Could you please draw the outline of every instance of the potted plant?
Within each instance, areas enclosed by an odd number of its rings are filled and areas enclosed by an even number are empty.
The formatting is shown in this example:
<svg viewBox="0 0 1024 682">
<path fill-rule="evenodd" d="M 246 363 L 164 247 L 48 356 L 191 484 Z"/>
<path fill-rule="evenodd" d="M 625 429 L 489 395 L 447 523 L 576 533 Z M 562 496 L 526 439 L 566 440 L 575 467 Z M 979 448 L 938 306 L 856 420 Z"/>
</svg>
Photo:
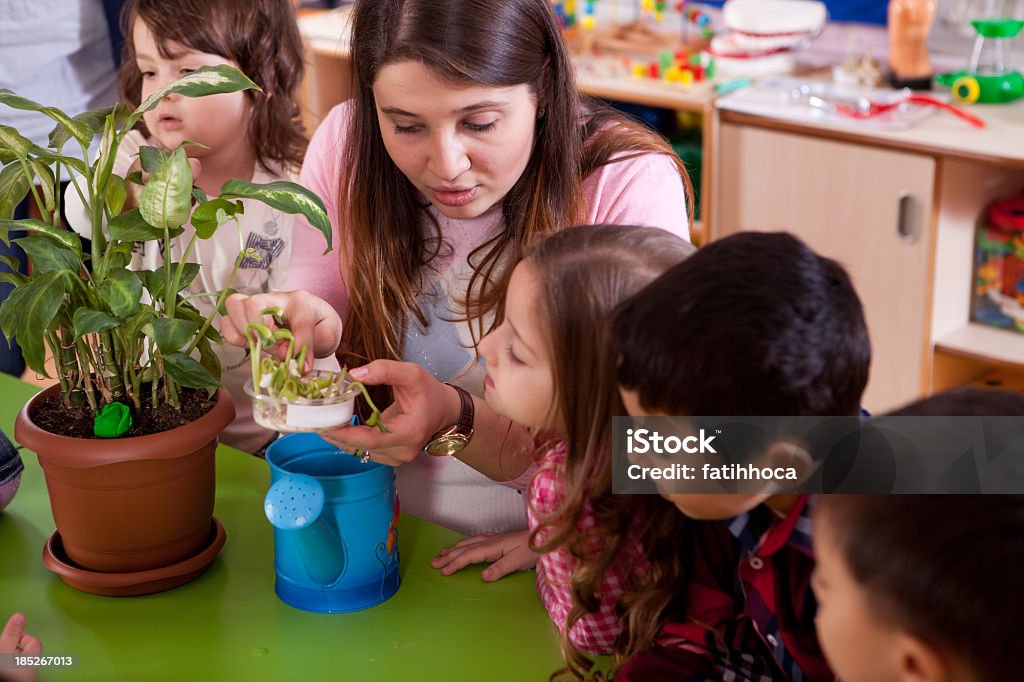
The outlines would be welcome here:
<svg viewBox="0 0 1024 682">
<path fill-rule="evenodd" d="M 0 104 L 43 113 L 58 123 L 45 150 L 10 128 L 0 125 L 0 235 L 6 242 L 10 230 L 29 230 L 31 235 L 16 240 L 32 261 L 31 275 L 0 274 L 16 287 L 0 308 L 0 330 L 19 342 L 28 367 L 45 376 L 48 350 L 60 384 L 39 393 L 23 408 L 16 423 L 15 438 L 40 456 L 62 551 L 70 562 L 89 572 L 144 573 L 189 562 L 224 536 L 212 517 L 214 498 L 214 453 L 219 432 L 233 420 L 234 410 L 227 392 L 219 388 L 220 364 L 214 349 L 221 336 L 183 292 L 199 271 L 196 264 L 171 261 L 170 241 L 182 237 L 185 223 L 193 224 L 189 244 L 208 237 L 244 210 L 240 199 L 260 200 L 283 212 L 304 214 L 324 235 L 330 251 L 331 229 L 321 200 L 309 191 L 289 181 L 261 185 L 230 179 L 212 201 L 193 183 L 184 145 L 172 151 L 143 147 L 140 156 L 143 171 L 122 178 L 111 172 L 119 144 L 144 114 L 171 93 L 197 97 L 258 87 L 235 68 L 220 66 L 200 68 L 152 95 L 134 111 L 122 104 L 73 117 L 0 89 Z M 60 196 L 57 183 L 62 168 L 74 170 L 72 184 L 89 208 L 92 227 L 91 250 L 84 254 L 78 236 L 60 227 Z M 155 271 L 133 271 L 129 266 L 136 242 L 162 239 L 165 264 Z M 88 163 L 63 154 L 64 145 L 74 140 L 86 152 L 95 135 L 103 136 L 95 162 Z M 9 220 L 13 207 L 30 193 L 43 220 Z M 137 207 L 126 207 L 129 183 L 141 185 Z M 218 311 L 231 290 L 215 291 Z M 236 265 L 245 257 L 260 258 L 252 249 L 239 253 Z"/>
</svg>

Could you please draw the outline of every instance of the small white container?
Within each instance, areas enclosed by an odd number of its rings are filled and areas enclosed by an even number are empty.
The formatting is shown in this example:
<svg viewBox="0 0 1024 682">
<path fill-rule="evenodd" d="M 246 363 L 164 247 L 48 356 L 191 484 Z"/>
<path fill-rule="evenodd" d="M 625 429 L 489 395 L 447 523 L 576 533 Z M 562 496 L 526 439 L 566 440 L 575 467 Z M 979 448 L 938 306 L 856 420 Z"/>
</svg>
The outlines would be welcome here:
<svg viewBox="0 0 1024 682">
<path fill-rule="evenodd" d="M 301 432 L 314 432 L 338 428 L 349 424 L 354 412 L 354 402 L 358 391 L 353 389 L 349 380 L 344 380 L 344 389 L 339 396 L 323 399 L 312 399 L 300 398 L 292 400 L 267 395 L 254 390 L 251 378 L 244 386 L 245 392 L 252 398 L 253 408 L 253 417 L 256 423 L 268 429 L 286 433 Z M 322 376 L 330 373 L 320 372 Z"/>
</svg>

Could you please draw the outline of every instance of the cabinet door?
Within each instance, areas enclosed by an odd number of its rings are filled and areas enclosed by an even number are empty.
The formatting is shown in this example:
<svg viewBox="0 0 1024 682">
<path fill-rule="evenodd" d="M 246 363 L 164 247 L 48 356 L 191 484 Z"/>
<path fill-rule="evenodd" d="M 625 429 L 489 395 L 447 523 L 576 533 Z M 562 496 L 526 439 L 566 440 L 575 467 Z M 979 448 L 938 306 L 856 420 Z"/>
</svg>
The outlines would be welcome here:
<svg viewBox="0 0 1024 682">
<path fill-rule="evenodd" d="M 806 241 L 816 251 L 845 265 L 864 305 L 873 351 L 870 379 L 863 403 L 871 412 L 881 412 L 920 396 L 928 368 L 932 222 L 935 160 L 928 156 L 727 123 L 721 125 L 714 239 L 742 230 L 791 232 Z"/>
</svg>

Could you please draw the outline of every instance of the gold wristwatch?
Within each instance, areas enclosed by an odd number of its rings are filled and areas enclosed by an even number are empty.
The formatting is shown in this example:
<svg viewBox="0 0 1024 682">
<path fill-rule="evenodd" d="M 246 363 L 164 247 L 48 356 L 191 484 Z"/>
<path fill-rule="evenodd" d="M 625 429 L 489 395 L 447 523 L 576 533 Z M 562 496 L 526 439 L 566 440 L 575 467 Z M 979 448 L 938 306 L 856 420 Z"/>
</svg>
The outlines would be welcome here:
<svg viewBox="0 0 1024 682">
<path fill-rule="evenodd" d="M 451 456 L 463 450 L 468 444 L 474 432 L 474 404 L 472 398 L 468 392 L 461 388 L 452 384 L 446 384 L 455 389 L 460 396 L 461 410 L 457 423 L 434 434 L 430 440 L 424 445 L 423 450 L 426 454 L 433 456 Z"/>
</svg>

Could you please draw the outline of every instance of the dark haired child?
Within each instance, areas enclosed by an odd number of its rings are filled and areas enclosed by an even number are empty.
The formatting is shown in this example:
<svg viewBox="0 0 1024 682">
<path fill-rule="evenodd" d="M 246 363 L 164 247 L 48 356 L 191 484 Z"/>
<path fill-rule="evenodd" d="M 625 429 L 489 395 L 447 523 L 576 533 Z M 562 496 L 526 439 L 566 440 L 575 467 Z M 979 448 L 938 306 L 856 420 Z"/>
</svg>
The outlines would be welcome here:
<svg viewBox="0 0 1024 682">
<path fill-rule="evenodd" d="M 203 144 L 186 147 L 188 155 L 198 160 L 195 184 L 213 198 L 227 179 L 238 178 L 260 184 L 295 178 L 307 147 L 296 101 L 303 68 L 303 51 L 291 0 L 178 0 L 170 3 L 159 0 L 132 0 L 122 11 L 126 44 L 119 80 L 122 97 L 134 107 L 164 86 L 201 67 L 226 64 L 240 69 L 260 86 L 261 90 L 192 98 L 173 93 L 145 115 L 137 130 L 130 132 L 118 150 L 113 172 L 123 176 L 138 168 L 139 148 L 145 145 L 171 151 L 186 140 Z M 196 294 L 220 290 L 229 284 L 240 292 L 254 294 L 283 288 L 293 245 L 293 217 L 262 203 L 247 200 L 239 222 L 223 225 L 211 238 L 198 240 L 187 259 L 202 266 L 185 293 Z M 223 432 L 222 441 L 249 452 L 257 452 L 276 435 L 253 422 L 250 400 L 242 388 L 250 372 L 244 349 L 221 344 L 218 351 L 223 369 L 222 382 L 234 398 L 237 419 Z M 78 192 L 71 188 L 65 193 L 68 223 L 83 236 L 91 236 L 91 223 Z M 133 268 L 155 271 L 165 263 L 161 244 L 147 241 L 142 252 L 134 254 Z M 215 315 L 213 298 L 197 296 L 189 300 L 205 316 Z M 174 262 L 184 258 L 190 232 L 172 242 L 171 253 Z M 259 256 L 239 257 L 247 248 Z"/>
<path fill-rule="evenodd" d="M 1019 607 L 1024 601 L 1024 583 L 1019 578 L 1019 563 L 1024 557 L 1024 495 L 821 495 L 814 514 L 816 566 L 812 583 L 819 606 L 816 622 L 820 642 L 834 670 L 844 682 L 971 682 L 1019 679 L 1017 644 L 1021 631 Z M 898 408 L 887 415 L 902 417 L 1024 417 L 1024 393 L 968 388 L 939 393 Z"/>
<path fill-rule="evenodd" d="M 870 347 L 861 304 L 844 269 L 789 234 L 744 232 L 710 243 L 686 261 L 672 268 L 620 307 L 612 332 L 620 359 L 618 381 L 629 415 L 783 416 L 856 416 L 868 375 Z M 709 522 L 697 524 L 695 567 L 684 598 L 664 615 L 664 623 L 654 646 L 630 659 L 619 674 L 625 680 L 669 679 L 834 680 L 818 643 L 813 624 L 816 604 L 809 582 L 814 567 L 809 516 L 813 502 L 808 496 L 759 494 L 664 494 L 688 517 Z"/>
<path fill-rule="evenodd" d="M 976 682 L 1020 679 L 1019 643 L 1022 630 L 1020 608 L 1024 601 L 1024 582 L 1020 578 L 1020 563 L 1024 556 L 1024 495 L 835 495 L 820 497 L 814 515 L 817 565 L 812 582 L 818 604 L 816 620 L 820 642 L 836 674 L 845 682 Z"/>
</svg>

